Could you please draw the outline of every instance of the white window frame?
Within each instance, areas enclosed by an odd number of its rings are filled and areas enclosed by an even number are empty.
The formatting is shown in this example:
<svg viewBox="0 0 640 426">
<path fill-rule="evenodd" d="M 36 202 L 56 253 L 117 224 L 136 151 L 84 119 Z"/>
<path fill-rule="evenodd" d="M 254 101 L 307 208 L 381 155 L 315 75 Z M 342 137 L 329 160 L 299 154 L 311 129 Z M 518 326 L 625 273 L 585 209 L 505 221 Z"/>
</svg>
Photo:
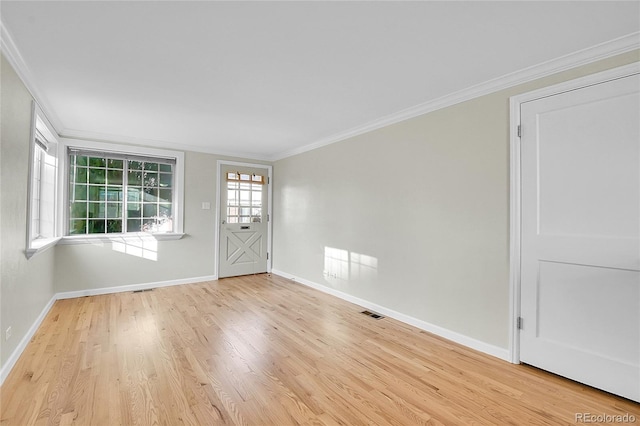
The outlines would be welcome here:
<svg viewBox="0 0 640 426">
<path fill-rule="evenodd" d="M 30 137 L 29 168 L 28 175 L 26 241 L 25 255 L 28 259 L 55 245 L 60 239 L 59 216 L 59 190 L 60 144 L 58 140 L 57 133 L 46 117 L 41 109 L 36 103 L 32 101 L 32 119 Z M 35 188 L 36 170 L 34 169 L 37 143 L 36 138 L 39 133 L 44 139 L 47 146 L 47 153 L 55 158 L 55 167 L 53 187 L 53 193 L 50 198 L 53 203 L 53 227 L 50 235 L 43 237 L 39 234 L 40 225 L 35 230 L 33 213 L 34 199 L 37 190 L 39 204 L 42 194 L 43 179 L 39 179 L 39 188 Z M 37 213 L 40 221 L 42 212 Z M 42 174 L 37 175 L 42 178 Z"/>
<path fill-rule="evenodd" d="M 115 144 L 111 143 L 62 138 L 60 142 L 59 171 L 59 180 L 62 184 L 60 189 L 63 196 L 60 203 L 63 207 L 59 222 L 60 228 L 65 230 L 59 244 L 89 244 L 97 242 L 122 242 L 128 239 L 138 240 L 142 237 L 152 236 L 157 240 L 176 240 L 181 238 L 185 235 L 183 226 L 184 220 L 184 152 L 136 146 Z M 69 178 L 68 167 L 69 159 L 68 152 L 69 148 L 104 152 L 106 156 L 110 153 L 126 154 L 147 157 L 171 158 L 176 160 L 173 177 L 174 187 L 174 202 L 172 206 L 174 218 L 174 232 L 168 233 L 157 233 L 139 232 L 96 234 L 68 235 L 69 206 Z"/>
</svg>

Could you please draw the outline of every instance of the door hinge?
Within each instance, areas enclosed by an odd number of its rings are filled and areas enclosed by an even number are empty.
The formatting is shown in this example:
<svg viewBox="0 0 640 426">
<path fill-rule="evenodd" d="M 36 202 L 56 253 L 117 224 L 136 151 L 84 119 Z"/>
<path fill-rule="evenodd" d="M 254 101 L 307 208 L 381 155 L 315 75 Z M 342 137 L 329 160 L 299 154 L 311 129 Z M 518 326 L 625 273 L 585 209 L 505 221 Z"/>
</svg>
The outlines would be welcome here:
<svg viewBox="0 0 640 426">
<path fill-rule="evenodd" d="M 267 222 L 271 221 L 270 220 L 270 216 L 271 215 L 267 214 Z"/>
<path fill-rule="evenodd" d="M 520 137 L 521 137 L 522 133 L 522 130 L 521 125 L 518 125 L 517 128 L 517 136 Z"/>
<path fill-rule="evenodd" d="M 267 260 L 269 260 L 269 254 L 267 251 Z"/>
<path fill-rule="evenodd" d="M 270 184 L 270 177 L 267 177 L 267 184 Z"/>
<path fill-rule="evenodd" d="M 522 330 L 523 328 L 523 319 L 522 317 L 518 317 L 517 320 L 517 329 Z"/>
</svg>

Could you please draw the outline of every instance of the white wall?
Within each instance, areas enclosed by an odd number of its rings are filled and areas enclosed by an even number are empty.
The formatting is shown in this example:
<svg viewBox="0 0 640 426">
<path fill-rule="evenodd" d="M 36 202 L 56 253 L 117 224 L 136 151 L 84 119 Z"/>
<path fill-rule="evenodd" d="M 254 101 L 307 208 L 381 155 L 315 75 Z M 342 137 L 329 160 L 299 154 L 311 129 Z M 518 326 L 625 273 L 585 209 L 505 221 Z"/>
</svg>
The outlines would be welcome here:
<svg viewBox="0 0 640 426">
<path fill-rule="evenodd" d="M 216 170 L 218 159 L 258 163 L 264 162 L 192 152 L 185 152 L 184 227 L 185 236 L 181 240 L 158 242 L 147 246 L 147 258 L 119 251 L 110 243 L 67 245 L 59 245 L 27 260 L 24 254 L 26 237 L 27 198 L 32 96 L 3 55 L 2 60 L 1 125 L 1 206 L 0 229 L 1 234 L 0 339 L 0 370 L 13 353 L 56 293 L 84 291 L 138 284 L 143 284 L 215 276 L 215 205 L 217 186 Z M 4 342 L 4 331 L 11 325 L 14 337 Z M 211 210 L 201 208 L 202 201 L 211 203 Z"/>
<path fill-rule="evenodd" d="M 79 291 L 193 278 L 217 276 L 215 268 L 215 206 L 218 181 L 216 176 L 217 160 L 221 159 L 257 163 L 250 160 L 217 156 L 203 153 L 185 152 L 184 227 L 185 237 L 176 241 L 157 241 L 157 246 L 151 245 L 147 255 L 155 260 L 121 252 L 111 243 L 67 245 L 58 245 L 55 249 L 55 286 L 57 292 Z M 210 202 L 211 210 L 203 210 L 201 206 L 202 202 Z M 138 251 L 132 247 L 132 253 Z"/>
<path fill-rule="evenodd" d="M 0 298 L 0 368 L 2 367 L 55 293 L 53 273 L 54 269 L 54 251 L 48 251 L 27 260 L 24 253 L 26 244 L 28 171 L 30 143 L 32 97 L 7 60 L 2 56 L 0 68 L 0 118 L 1 122 L 0 173 Z M 12 326 L 12 337 L 5 342 L 5 329 Z"/>
<path fill-rule="evenodd" d="M 215 205 L 217 179 L 216 174 L 216 161 L 219 157 L 207 154 L 188 152 L 185 154 L 184 229 L 185 235 L 181 240 L 156 242 L 152 238 L 146 245 L 146 258 L 139 255 L 135 242 L 124 248 L 132 254 L 127 254 L 117 250 L 122 247 L 107 243 L 68 245 L 57 245 L 56 250 L 55 275 L 56 291 L 61 292 L 74 291 L 172 280 L 215 275 L 215 251 L 214 236 L 215 209 L 201 210 L 201 203 L 205 201 Z"/>
<path fill-rule="evenodd" d="M 640 53 L 636 51 L 459 104 L 318 149 L 278 161 L 274 165 L 274 269 L 284 272 L 370 302 L 499 348 L 508 348 L 509 311 L 509 96 L 640 60 Z"/>
</svg>

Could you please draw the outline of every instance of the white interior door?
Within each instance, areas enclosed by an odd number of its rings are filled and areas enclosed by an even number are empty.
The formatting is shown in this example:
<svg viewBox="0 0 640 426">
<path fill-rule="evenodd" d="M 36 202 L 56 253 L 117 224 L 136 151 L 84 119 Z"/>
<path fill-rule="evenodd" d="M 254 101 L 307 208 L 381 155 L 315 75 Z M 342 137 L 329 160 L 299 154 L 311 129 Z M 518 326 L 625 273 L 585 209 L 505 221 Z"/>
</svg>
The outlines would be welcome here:
<svg viewBox="0 0 640 426">
<path fill-rule="evenodd" d="M 623 78 L 524 103 L 521 107 L 521 171 L 522 187 L 521 306 L 520 361 L 640 402 L 640 78 L 639 74 Z"/>
<path fill-rule="evenodd" d="M 266 169 L 243 167 L 222 164 L 220 180 L 220 213 L 219 274 L 219 278 L 267 272 L 268 252 L 268 189 L 268 178 Z"/>
</svg>

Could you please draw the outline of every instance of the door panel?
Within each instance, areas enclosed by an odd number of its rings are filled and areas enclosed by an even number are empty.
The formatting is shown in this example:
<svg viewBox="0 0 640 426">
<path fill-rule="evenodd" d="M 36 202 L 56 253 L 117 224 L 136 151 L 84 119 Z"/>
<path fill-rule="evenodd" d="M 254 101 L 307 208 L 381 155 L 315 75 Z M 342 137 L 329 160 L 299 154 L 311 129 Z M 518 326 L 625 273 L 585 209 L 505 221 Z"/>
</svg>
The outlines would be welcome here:
<svg viewBox="0 0 640 426">
<path fill-rule="evenodd" d="M 640 77 L 635 75 L 521 104 L 521 171 L 522 185 L 521 310 L 523 325 L 520 335 L 521 361 L 640 402 L 640 89 Z"/>
<path fill-rule="evenodd" d="M 268 256 L 267 252 L 268 210 L 267 171 L 264 169 L 225 165 L 221 166 L 220 187 L 221 200 L 220 207 L 220 239 L 219 262 L 219 278 L 267 272 Z"/>
</svg>

